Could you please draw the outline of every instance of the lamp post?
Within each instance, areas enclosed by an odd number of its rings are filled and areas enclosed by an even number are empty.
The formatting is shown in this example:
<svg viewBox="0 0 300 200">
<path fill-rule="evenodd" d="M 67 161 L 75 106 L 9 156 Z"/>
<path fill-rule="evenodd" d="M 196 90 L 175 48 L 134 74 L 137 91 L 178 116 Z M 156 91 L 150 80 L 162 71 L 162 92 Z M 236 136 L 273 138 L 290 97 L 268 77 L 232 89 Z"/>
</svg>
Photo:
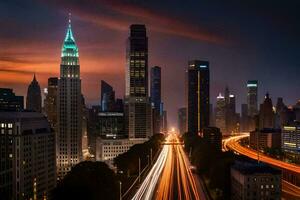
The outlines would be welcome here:
<svg viewBox="0 0 300 200">
<path fill-rule="evenodd" d="M 151 164 L 152 166 L 152 159 L 153 161 L 152 154 L 152 149 L 151 147 L 150 152 Z"/>
<path fill-rule="evenodd" d="M 119 188 L 120 190 L 119 195 L 120 193 L 119 199 L 122 200 L 122 182 L 120 180 L 119 184 Z"/>
<path fill-rule="evenodd" d="M 141 166 L 140 160 L 140 156 L 138 161 L 139 175 L 139 184 L 140 182 L 140 169 L 141 171 L 140 167 L 141 168 L 140 164 Z"/>
</svg>

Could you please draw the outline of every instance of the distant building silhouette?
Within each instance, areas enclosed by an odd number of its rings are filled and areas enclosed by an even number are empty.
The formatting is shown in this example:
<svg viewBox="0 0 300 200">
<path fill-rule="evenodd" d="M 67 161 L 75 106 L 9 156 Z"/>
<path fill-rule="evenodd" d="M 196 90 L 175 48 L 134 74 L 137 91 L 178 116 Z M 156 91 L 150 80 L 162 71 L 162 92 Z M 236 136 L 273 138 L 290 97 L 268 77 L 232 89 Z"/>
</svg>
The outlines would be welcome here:
<svg viewBox="0 0 300 200">
<path fill-rule="evenodd" d="M 101 105 L 102 111 L 113 111 L 115 106 L 115 90 L 114 92 L 113 87 L 106 82 L 102 80 L 101 81 Z"/>
<path fill-rule="evenodd" d="M 153 129 L 153 133 L 159 133 L 161 128 L 160 125 L 162 114 L 161 116 L 162 112 L 160 109 L 161 99 L 161 69 L 159 66 L 155 66 L 151 68 L 150 90 L 151 94 L 151 101 L 153 109 L 152 116 Z"/>
<path fill-rule="evenodd" d="M 203 138 L 208 141 L 210 142 L 210 143 L 214 148 L 216 150 L 220 152 L 221 152 L 222 148 L 222 134 L 219 128 L 215 127 L 207 127 L 203 129 Z"/>
<path fill-rule="evenodd" d="M 274 123 L 275 117 L 273 109 L 273 106 L 271 98 L 270 98 L 268 93 L 267 93 L 264 100 L 263 104 L 260 105 L 259 118 L 259 127 L 260 129 L 267 128 L 274 128 Z"/>
<path fill-rule="evenodd" d="M 58 89 L 58 78 L 56 77 L 52 77 L 48 79 L 47 95 L 44 101 L 44 105 L 45 115 L 47 116 L 49 123 L 50 121 L 51 126 L 55 131 L 57 134 L 57 119 L 58 115 L 57 111 Z"/>
<path fill-rule="evenodd" d="M 187 110 L 184 106 L 183 108 L 178 109 L 178 125 L 179 133 L 182 135 L 187 132 Z"/>
<path fill-rule="evenodd" d="M 34 73 L 33 79 L 29 86 L 28 86 L 26 102 L 26 109 L 29 110 L 42 113 L 41 91 L 40 86 L 36 78 L 36 77 Z"/>
<path fill-rule="evenodd" d="M 8 88 L 0 88 L 0 111 L 20 111 L 24 110 L 24 97 L 22 96 L 16 96 L 12 89 Z"/>
</svg>

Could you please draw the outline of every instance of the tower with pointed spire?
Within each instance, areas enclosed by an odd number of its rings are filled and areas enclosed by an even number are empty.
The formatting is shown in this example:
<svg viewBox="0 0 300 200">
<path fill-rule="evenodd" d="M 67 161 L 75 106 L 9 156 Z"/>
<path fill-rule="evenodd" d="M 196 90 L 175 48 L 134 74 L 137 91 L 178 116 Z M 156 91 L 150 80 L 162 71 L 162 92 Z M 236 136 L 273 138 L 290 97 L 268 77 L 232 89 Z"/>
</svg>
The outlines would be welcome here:
<svg viewBox="0 0 300 200">
<path fill-rule="evenodd" d="M 61 50 L 61 54 L 60 77 L 58 87 L 58 107 L 57 105 L 58 113 L 58 131 L 56 139 L 57 149 L 57 173 L 59 178 L 63 178 L 66 173 L 72 169 L 70 168 L 80 162 L 82 158 L 81 135 L 82 128 L 81 121 L 82 117 L 81 108 L 81 88 L 80 69 L 78 48 L 75 41 L 72 30 L 70 16 L 65 37 Z"/>
<path fill-rule="evenodd" d="M 26 102 L 26 109 L 31 111 L 40 112 L 41 114 L 41 91 L 40 86 L 37 80 L 36 81 L 36 76 L 34 73 L 33 79 L 29 86 L 28 86 Z"/>
</svg>

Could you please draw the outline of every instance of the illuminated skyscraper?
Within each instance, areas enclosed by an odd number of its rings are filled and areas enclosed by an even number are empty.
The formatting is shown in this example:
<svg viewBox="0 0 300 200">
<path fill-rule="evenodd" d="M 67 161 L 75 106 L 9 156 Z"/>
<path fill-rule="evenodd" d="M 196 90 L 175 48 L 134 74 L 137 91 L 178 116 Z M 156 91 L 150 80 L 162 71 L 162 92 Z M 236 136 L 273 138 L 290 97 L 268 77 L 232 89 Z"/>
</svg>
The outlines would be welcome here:
<svg viewBox="0 0 300 200">
<path fill-rule="evenodd" d="M 149 99 L 148 88 L 148 38 L 146 33 L 146 29 L 145 25 L 138 24 L 134 24 L 130 26 L 130 35 L 127 41 L 127 58 L 126 79 L 125 116 L 126 132 L 128 132 L 129 138 L 144 138 L 152 136 L 152 127 L 151 104 Z"/>
<path fill-rule="evenodd" d="M 258 114 L 258 105 L 257 101 L 258 95 L 258 81 L 256 80 L 249 80 L 247 83 L 247 97 L 248 111 L 248 115 L 252 117 L 257 114 Z"/>
<path fill-rule="evenodd" d="M 201 133 L 204 128 L 209 126 L 209 104 L 210 106 L 209 97 L 209 62 L 207 61 L 194 60 L 189 62 L 187 73 L 187 84 L 188 96 L 187 100 L 188 108 L 187 114 L 188 118 L 188 132 L 195 134 Z"/>
<path fill-rule="evenodd" d="M 64 42 L 62 46 L 61 58 L 60 75 L 58 91 L 58 126 L 57 147 L 57 164 L 58 176 L 61 178 L 69 171 L 71 170 L 71 167 L 75 165 L 81 161 L 82 157 L 82 142 L 81 144 L 82 136 L 82 107 L 81 86 L 80 73 L 79 58 L 78 49 L 74 39 L 71 27 L 71 22 L 69 19 L 66 35 Z"/>
<path fill-rule="evenodd" d="M 215 121 L 216 127 L 218 127 L 224 134 L 225 136 L 226 128 L 226 124 L 225 120 L 226 114 L 226 106 L 225 97 L 221 95 L 221 92 L 217 98 L 216 105 L 215 117 L 216 115 L 216 123 Z"/>
<path fill-rule="evenodd" d="M 40 86 L 36 78 L 35 73 L 32 81 L 28 87 L 27 93 L 26 104 L 26 109 L 29 110 L 42 113 L 41 112 L 41 91 Z"/>
</svg>

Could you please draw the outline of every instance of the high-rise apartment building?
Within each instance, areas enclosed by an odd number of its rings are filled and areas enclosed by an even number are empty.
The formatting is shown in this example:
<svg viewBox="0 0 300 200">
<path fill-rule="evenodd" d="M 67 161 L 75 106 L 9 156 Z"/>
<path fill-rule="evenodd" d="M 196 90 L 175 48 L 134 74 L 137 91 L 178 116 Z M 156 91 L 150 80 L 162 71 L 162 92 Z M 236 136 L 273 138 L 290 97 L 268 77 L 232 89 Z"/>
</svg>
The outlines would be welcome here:
<svg viewBox="0 0 300 200">
<path fill-rule="evenodd" d="M 258 114 L 258 81 L 256 80 L 249 80 L 247 83 L 247 99 L 248 111 L 248 115 L 252 117 L 257 114 Z"/>
<path fill-rule="evenodd" d="M 27 93 L 26 104 L 26 109 L 31 111 L 40 112 L 42 111 L 42 104 L 41 91 L 40 86 L 36 78 L 35 73 L 32 81 L 28 87 Z"/>
<path fill-rule="evenodd" d="M 51 126 L 55 131 L 57 134 L 57 118 L 58 113 L 57 109 L 58 91 L 58 78 L 56 77 L 50 77 L 48 80 L 48 84 L 46 97 L 44 101 L 44 110 L 48 120 L 51 125 Z"/>
<path fill-rule="evenodd" d="M 128 132 L 129 138 L 144 138 L 152 136 L 152 118 L 151 105 L 148 92 L 148 38 L 146 33 L 146 29 L 145 25 L 139 24 L 134 24 L 130 26 L 130 35 L 127 41 L 127 66 L 125 74 L 126 74 L 125 111 L 125 116 L 126 132 Z"/>
<path fill-rule="evenodd" d="M 81 87 L 80 70 L 78 48 L 75 42 L 71 27 L 71 22 L 69 19 L 66 35 L 62 47 L 61 57 L 60 74 L 58 93 L 58 134 L 56 138 L 57 140 L 57 169 L 59 178 L 62 178 L 66 173 L 70 171 L 72 166 L 74 166 L 82 160 L 82 112 L 82 104 Z"/>
<path fill-rule="evenodd" d="M 199 134 L 204 128 L 209 126 L 209 103 L 210 105 L 209 98 L 209 62 L 207 61 L 193 60 L 188 62 L 187 77 L 187 101 L 188 109 L 187 107 L 188 128 L 188 132 L 195 134 Z"/>
<path fill-rule="evenodd" d="M 41 113 L 33 112 L 0 112 L 0 163 L 1 161 L 0 175 L 1 179 L 0 184 L 0 198 L 3 199 L 51 199 L 51 191 L 56 187 L 55 136 L 46 118 Z"/>
<path fill-rule="evenodd" d="M 24 97 L 22 96 L 16 96 L 12 89 L 8 88 L 0 88 L 0 110 L 3 111 L 22 111 L 24 108 Z"/>
</svg>

